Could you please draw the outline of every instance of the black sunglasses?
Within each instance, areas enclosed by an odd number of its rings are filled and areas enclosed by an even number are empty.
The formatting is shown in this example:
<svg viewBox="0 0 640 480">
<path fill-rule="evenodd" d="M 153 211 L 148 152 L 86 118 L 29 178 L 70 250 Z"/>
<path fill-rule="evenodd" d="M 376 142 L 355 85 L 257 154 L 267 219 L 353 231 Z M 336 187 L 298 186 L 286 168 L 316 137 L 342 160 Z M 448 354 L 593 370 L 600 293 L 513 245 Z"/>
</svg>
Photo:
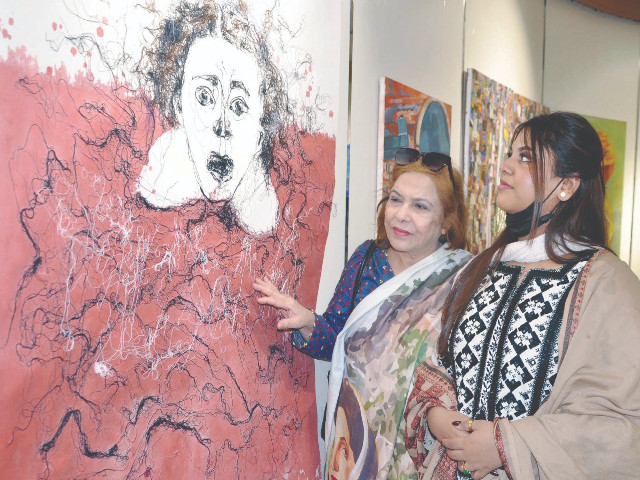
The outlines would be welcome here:
<svg viewBox="0 0 640 480">
<path fill-rule="evenodd" d="M 438 172 L 447 166 L 450 178 L 454 191 L 456 190 L 456 187 L 452 170 L 451 157 L 445 154 L 437 152 L 432 152 L 422 153 L 418 150 L 413 148 L 399 148 L 395 155 L 395 161 L 397 165 L 407 165 L 421 159 L 424 166 L 433 172 Z"/>
</svg>

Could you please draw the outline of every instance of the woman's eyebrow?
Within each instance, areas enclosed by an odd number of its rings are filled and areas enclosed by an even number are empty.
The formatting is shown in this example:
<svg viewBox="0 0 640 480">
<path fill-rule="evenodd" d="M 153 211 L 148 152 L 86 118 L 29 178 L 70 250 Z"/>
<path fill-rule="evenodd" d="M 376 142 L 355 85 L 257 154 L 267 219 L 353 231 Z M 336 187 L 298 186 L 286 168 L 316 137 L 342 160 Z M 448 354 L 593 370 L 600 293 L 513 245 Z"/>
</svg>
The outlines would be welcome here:
<svg viewBox="0 0 640 480">
<path fill-rule="evenodd" d="M 431 207 L 433 207 L 433 204 L 429 199 L 421 197 L 417 197 L 413 198 L 410 198 L 411 201 L 425 202 L 426 203 Z M 393 193 L 399 197 L 404 198 L 403 196 L 399 194 L 396 190 L 392 189 L 389 194 Z"/>
</svg>

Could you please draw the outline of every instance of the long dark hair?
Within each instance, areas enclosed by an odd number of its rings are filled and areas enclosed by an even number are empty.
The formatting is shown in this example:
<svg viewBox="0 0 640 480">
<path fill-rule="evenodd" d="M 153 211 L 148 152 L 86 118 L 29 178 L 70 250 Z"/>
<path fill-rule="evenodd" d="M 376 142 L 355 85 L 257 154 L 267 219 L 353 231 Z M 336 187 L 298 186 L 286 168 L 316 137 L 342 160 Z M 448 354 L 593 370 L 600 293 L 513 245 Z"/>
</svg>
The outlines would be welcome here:
<svg viewBox="0 0 640 480">
<path fill-rule="evenodd" d="M 511 142 L 520 134 L 524 135 L 524 144 L 531 150 L 533 159 L 530 166 L 535 188 L 535 202 L 543 202 L 544 190 L 545 168 L 553 168 L 555 176 L 562 177 L 576 176 L 581 180 L 578 189 L 570 199 L 558 204 L 546 230 L 545 249 L 550 259 L 560 264 L 567 263 L 571 259 L 561 256 L 553 246 L 559 245 L 572 256 L 580 254 L 565 243 L 571 241 L 596 247 L 605 247 L 606 237 L 604 206 L 605 187 L 602 169 L 603 149 L 597 133 L 587 120 L 577 114 L 565 112 L 557 112 L 539 116 L 519 125 L 514 131 Z M 446 354 L 448 342 L 455 325 L 464 313 L 468 303 L 487 273 L 496 267 L 504 247 L 517 239 L 505 228 L 488 248 L 474 258 L 451 290 L 442 311 L 442 330 L 438 345 L 438 352 L 443 358 Z M 533 219 L 529 238 L 533 239 L 540 214 L 539 210 Z M 495 254 L 497 260 L 491 263 Z"/>
</svg>

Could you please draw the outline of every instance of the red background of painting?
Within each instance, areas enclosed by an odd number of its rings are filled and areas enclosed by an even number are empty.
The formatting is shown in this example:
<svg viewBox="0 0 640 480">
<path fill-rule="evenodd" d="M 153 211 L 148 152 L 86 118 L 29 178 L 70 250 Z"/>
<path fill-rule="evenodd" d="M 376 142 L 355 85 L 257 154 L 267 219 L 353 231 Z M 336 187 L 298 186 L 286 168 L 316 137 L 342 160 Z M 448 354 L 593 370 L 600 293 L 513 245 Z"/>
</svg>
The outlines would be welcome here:
<svg viewBox="0 0 640 480">
<path fill-rule="evenodd" d="M 101 138 L 115 124 L 128 125 L 132 146 L 144 153 L 139 163 L 133 162 L 129 175 L 139 172 L 150 144 L 163 132 L 146 105 L 126 89 L 94 84 L 81 75 L 71 80 L 62 68 L 43 75 L 24 51 L 17 51 L 0 64 L 0 104 L 3 111 L 0 132 L 0 184 L 2 240 L 5 249 L 0 296 L 3 307 L 0 358 L 4 370 L 0 401 L 0 470 L 6 478 L 292 478 L 315 478 L 319 468 L 316 426 L 313 361 L 292 349 L 288 336 L 275 331 L 276 313 L 257 304 L 250 284 L 254 275 L 277 273 L 283 282 L 296 271 L 284 260 L 303 258 L 304 270 L 295 291 L 302 304 L 314 307 L 321 268 L 334 184 L 335 139 L 319 134 L 298 134 L 305 157 L 296 158 L 289 167 L 302 182 L 280 183 L 276 191 L 284 208 L 277 234 L 292 241 L 290 253 L 275 238 L 253 240 L 237 229 L 228 233 L 213 216 L 205 216 L 205 244 L 224 250 L 219 266 L 227 275 L 228 288 L 240 299 L 232 317 L 203 328 L 206 346 L 187 360 L 166 359 L 156 368 L 140 373 L 141 359 L 121 355 L 110 364 L 117 375 L 103 379 L 90 368 L 94 363 L 80 360 L 82 338 L 78 335 L 76 347 L 64 352 L 56 325 L 45 327 L 20 321 L 20 313 L 33 311 L 39 302 L 49 303 L 50 298 L 28 298 L 60 278 L 65 266 L 65 245 L 42 205 L 28 227 L 38 233 L 38 244 L 46 246 L 46 260 L 20 293 L 17 287 L 34 260 L 34 250 L 20 224 L 20 211 L 36 198 L 33 193 L 43 187 L 45 161 L 51 151 L 68 166 L 73 160 L 93 174 L 101 173 L 93 160 L 98 155 L 103 161 L 127 154 L 115 138 L 98 150 L 77 138 Z M 136 226 L 144 229 L 166 224 L 186 233 L 190 221 L 202 217 L 205 206 L 199 204 L 174 212 L 139 211 Z M 218 276 L 202 270 L 194 281 L 164 289 L 194 301 L 207 293 L 207 281 Z M 186 310 L 170 309 L 167 314 L 177 324 L 166 338 L 159 338 L 154 347 L 160 351 L 182 334 L 178 324 L 198 321 Z M 97 308 L 84 317 L 83 331 L 91 338 L 104 330 L 109 314 Z M 161 312 L 151 300 L 137 307 L 137 334 L 145 332 Z M 66 412 L 80 411 L 82 423 L 66 422 L 53 447 L 43 453 L 42 446 L 53 438 Z M 116 191 L 132 188 L 116 169 L 108 172 L 110 186 Z M 84 447 L 104 453 L 117 444 L 119 457 L 91 458 L 81 453 Z M 78 191 L 90 203 L 96 185 L 79 176 Z M 71 302 L 77 306 L 94 293 L 91 286 L 73 292 Z M 153 240 L 160 243 L 172 241 L 175 231 L 162 230 Z M 95 264 L 88 262 L 83 279 L 90 285 Z M 143 405 L 135 423 L 130 421 L 143 398 L 158 398 Z M 161 419 L 171 419 L 173 427 L 151 427 Z M 101 107 L 88 116 L 81 104 Z M 246 266 L 243 275 L 232 274 L 239 264 Z M 254 254 L 249 262 L 242 259 L 248 248 Z M 58 197 L 73 203 L 74 199 L 60 191 Z M 26 347 L 32 340 L 39 344 L 33 351 Z M 73 381 L 69 381 L 69 371 L 75 368 Z M 166 275 L 166 284 L 171 286 L 171 275 Z M 232 426 L 230 418 L 243 420 Z M 187 332 L 184 342 L 195 338 Z M 118 298 L 127 298 L 117 289 Z"/>
</svg>

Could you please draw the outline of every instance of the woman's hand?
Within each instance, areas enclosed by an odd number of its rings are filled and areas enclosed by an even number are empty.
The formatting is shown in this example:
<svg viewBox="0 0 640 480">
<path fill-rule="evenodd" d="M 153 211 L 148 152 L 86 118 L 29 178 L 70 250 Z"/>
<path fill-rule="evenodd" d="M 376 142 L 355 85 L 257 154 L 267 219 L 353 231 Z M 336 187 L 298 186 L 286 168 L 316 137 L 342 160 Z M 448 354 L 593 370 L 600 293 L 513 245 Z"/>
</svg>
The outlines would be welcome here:
<svg viewBox="0 0 640 480">
<path fill-rule="evenodd" d="M 428 410 L 427 417 L 427 422 L 430 432 L 439 440 L 447 438 L 465 437 L 469 434 L 465 431 L 462 431 L 454 426 L 458 421 L 460 425 L 467 425 L 469 418 L 460 412 L 448 410 L 443 407 L 433 407 Z"/>
<path fill-rule="evenodd" d="M 284 311 L 284 317 L 277 323 L 277 328 L 281 330 L 288 329 L 299 330 L 303 337 L 307 340 L 312 332 L 315 321 L 315 315 L 309 310 L 301 305 L 292 297 L 282 293 L 271 283 L 265 279 L 256 279 L 253 283 L 253 288 L 264 296 L 256 298 L 258 303 L 264 305 L 269 305 Z"/>
<path fill-rule="evenodd" d="M 461 472 L 465 467 L 470 472 L 473 479 L 481 479 L 494 470 L 503 466 L 495 443 L 493 429 L 493 423 L 481 420 L 475 420 L 472 424 L 473 431 L 467 434 L 462 437 L 458 436 L 444 439 L 440 441 L 446 448 L 447 455 L 452 459 L 458 461 L 459 469 Z M 459 425 L 458 429 L 466 430 L 467 424 L 463 422 Z"/>
</svg>

